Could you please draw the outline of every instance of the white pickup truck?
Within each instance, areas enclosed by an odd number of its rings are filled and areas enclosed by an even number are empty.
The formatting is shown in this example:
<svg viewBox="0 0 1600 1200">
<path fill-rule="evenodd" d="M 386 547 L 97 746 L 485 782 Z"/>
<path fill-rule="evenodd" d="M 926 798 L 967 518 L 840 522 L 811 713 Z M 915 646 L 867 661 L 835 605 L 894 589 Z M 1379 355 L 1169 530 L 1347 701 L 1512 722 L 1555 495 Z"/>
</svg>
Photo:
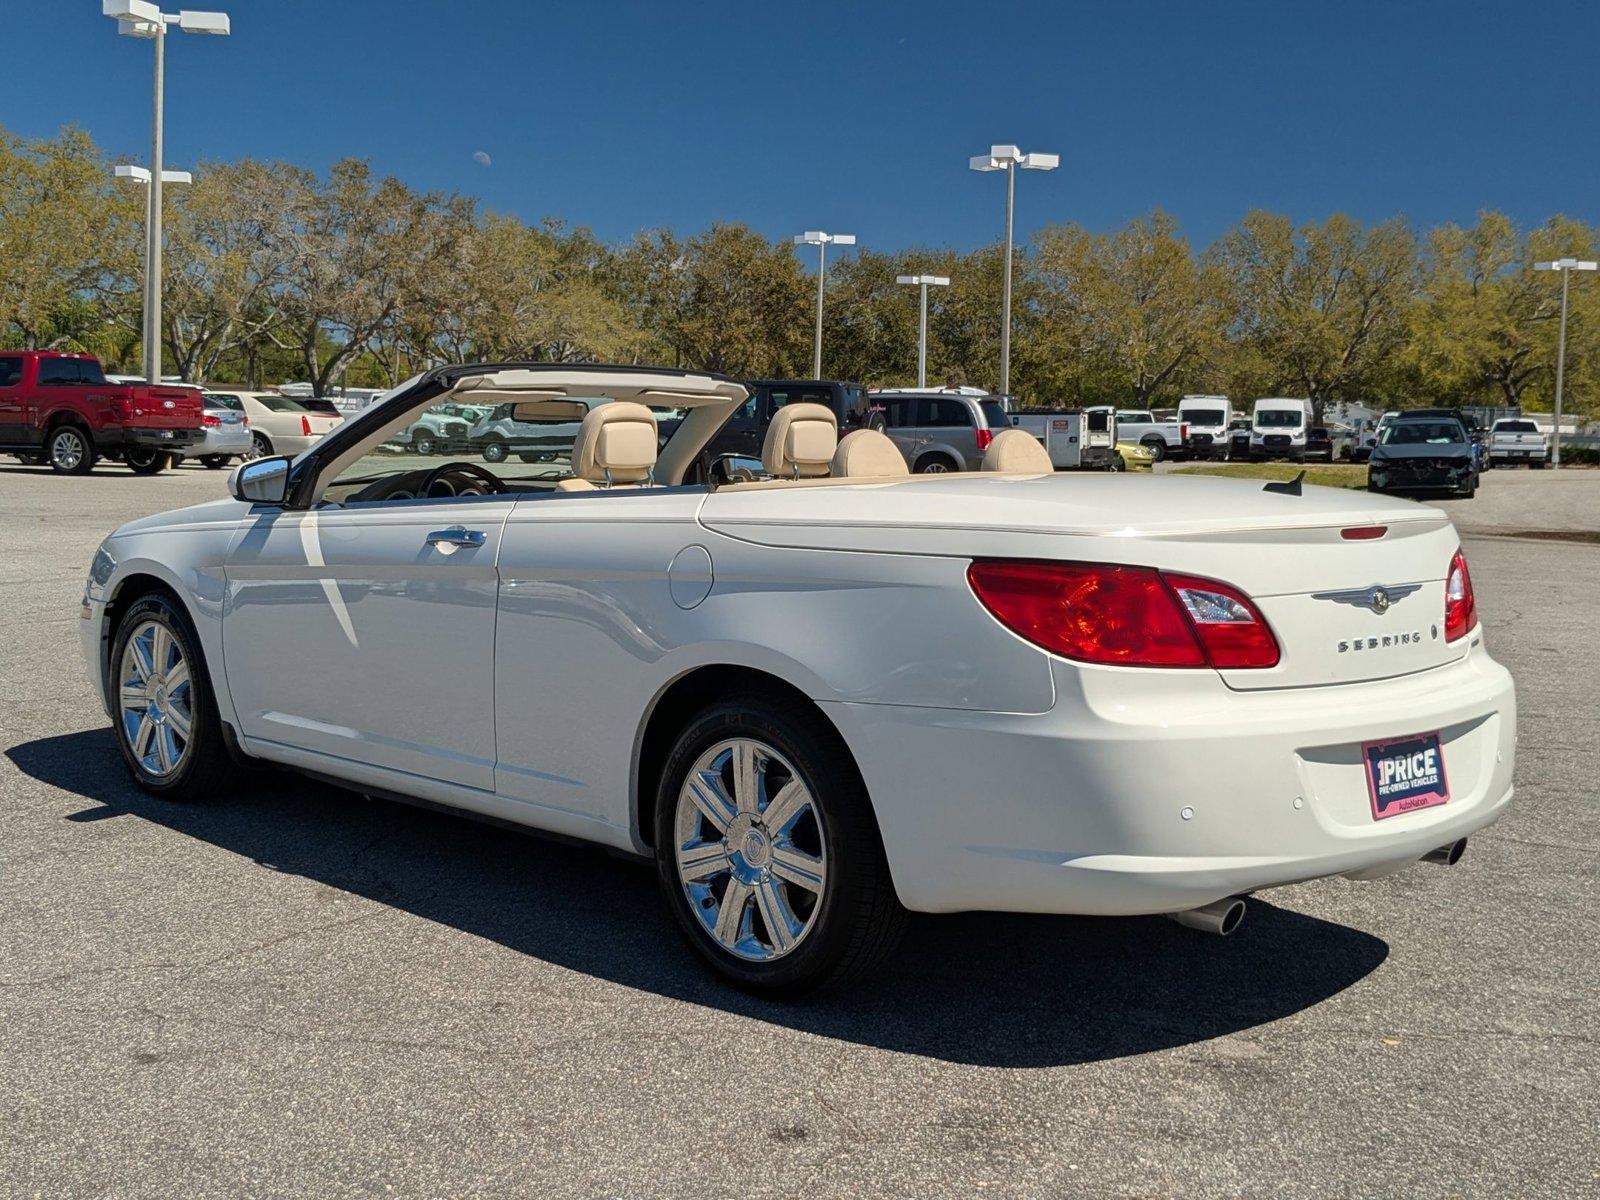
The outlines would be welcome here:
<svg viewBox="0 0 1600 1200">
<path fill-rule="evenodd" d="M 1119 410 L 1115 414 L 1117 440 L 1122 443 L 1137 443 L 1149 451 L 1154 462 L 1166 458 L 1181 459 L 1189 456 L 1189 423 L 1181 420 L 1157 421 L 1149 410 Z"/>
<path fill-rule="evenodd" d="M 1542 469 L 1548 460 L 1550 452 L 1549 441 L 1531 420 L 1520 418 L 1505 418 L 1495 422 L 1491 428 L 1488 449 L 1489 467 L 1508 466 L 1523 463 L 1533 469 Z"/>
</svg>

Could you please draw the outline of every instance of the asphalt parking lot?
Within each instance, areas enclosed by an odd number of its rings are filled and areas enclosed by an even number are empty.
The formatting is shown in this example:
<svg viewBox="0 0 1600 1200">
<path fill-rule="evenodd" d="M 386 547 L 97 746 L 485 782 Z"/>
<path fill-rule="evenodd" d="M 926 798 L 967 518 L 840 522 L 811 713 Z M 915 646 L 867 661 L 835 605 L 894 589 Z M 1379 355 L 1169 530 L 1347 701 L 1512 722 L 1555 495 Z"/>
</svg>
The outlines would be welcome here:
<svg viewBox="0 0 1600 1200">
<path fill-rule="evenodd" d="M 0 591 L 8 621 L 0 715 L 0 1194 L 11 1196 L 461 1195 L 592 1196 L 1270 1195 L 1569 1196 L 1600 1194 L 1600 896 L 1595 778 L 1600 772 L 1600 545 L 1467 535 L 1489 647 L 1517 676 L 1521 714 L 1517 804 L 1453 869 L 1422 865 L 1384 882 L 1316 882 L 1260 896 L 1236 938 L 1213 939 L 1166 922 L 970 915 L 917 920 L 903 950 L 868 990 L 804 1007 L 762 1003 L 716 986 L 679 943 L 646 869 L 599 854 L 378 801 L 285 775 L 241 776 L 236 792 L 203 807 L 158 803 L 131 787 L 77 656 L 77 605 L 94 545 L 122 519 L 221 495 L 225 476 L 193 467 L 147 480 L 114 466 L 73 480 L 0 465 Z M 1479 495 L 1468 529 L 1559 528 L 1532 515 L 1572 504 L 1575 528 L 1600 529 L 1600 472 L 1493 472 Z"/>
</svg>

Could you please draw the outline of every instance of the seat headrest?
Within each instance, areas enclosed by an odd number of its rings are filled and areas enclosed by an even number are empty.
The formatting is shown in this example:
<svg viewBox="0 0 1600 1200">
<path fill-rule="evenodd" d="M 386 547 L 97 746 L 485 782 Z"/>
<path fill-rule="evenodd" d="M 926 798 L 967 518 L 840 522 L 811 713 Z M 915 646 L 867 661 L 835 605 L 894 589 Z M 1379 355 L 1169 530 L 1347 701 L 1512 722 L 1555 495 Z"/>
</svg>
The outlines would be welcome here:
<svg viewBox="0 0 1600 1200">
<path fill-rule="evenodd" d="M 835 477 L 892 477 L 909 475 L 909 469 L 903 456 L 892 440 L 880 431 L 869 429 L 858 429 L 845 435 L 839 442 L 831 463 L 831 474 Z"/>
<path fill-rule="evenodd" d="M 780 478 L 826 476 L 838 443 L 837 420 L 832 410 L 820 404 L 798 403 L 778 408 L 765 436 L 762 453 L 763 470 L 768 474 Z"/>
<path fill-rule="evenodd" d="M 1053 473 L 1054 466 L 1043 444 L 1026 430 L 1014 428 L 1001 431 L 995 434 L 983 457 L 982 470 L 996 472 L 1020 472 Z"/>
<path fill-rule="evenodd" d="M 601 404 L 589 411 L 582 421 L 572 447 L 572 468 L 574 477 L 598 484 L 643 482 L 650 479 L 657 459 L 658 437 L 656 417 L 647 406 L 633 402 L 614 401 Z"/>
</svg>

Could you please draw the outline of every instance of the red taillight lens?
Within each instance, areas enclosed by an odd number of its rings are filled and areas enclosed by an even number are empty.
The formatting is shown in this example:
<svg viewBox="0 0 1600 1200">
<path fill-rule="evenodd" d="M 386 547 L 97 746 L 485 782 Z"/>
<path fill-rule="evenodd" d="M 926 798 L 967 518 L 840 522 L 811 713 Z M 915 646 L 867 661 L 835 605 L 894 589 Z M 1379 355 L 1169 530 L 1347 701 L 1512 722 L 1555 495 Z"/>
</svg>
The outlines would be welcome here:
<svg viewBox="0 0 1600 1200">
<path fill-rule="evenodd" d="M 113 398 L 110 403 L 110 409 L 114 420 L 125 421 L 131 420 L 134 414 L 134 409 L 131 401 L 125 398 Z"/>
<path fill-rule="evenodd" d="M 308 437 L 312 436 L 312 427 L 308 416 L 302 414 L 301 421 L 303 435 Z"/>
<path fill-rule="evenodd" d="M 1260 669 L 1274 667 L 1280 659 L 1279 647 L 1271 630 L 1257 608 L 1245 595 L 1229 585 L 1206 579 L 1163 573 L 1163 579 L 1179 598 L 1211 665 L 1219 669 Z"/>
<path fill-rule="evenodd" d="M 978 599 L 1007 628 L 1044 649 L 1078 661 L 1110 665 L 1227 669 L 1272 667 L 1280 660 L 1276 641 L 1256 607 L 1234 588 L 1214 581 L 1162 574 L 1154 569 L 1121 565 L 979 560 L 968 566 L 968 581 Z"/>
<path fill-rule="evenodd" d="M 219 427 L 221 423 L 221 418 L 213 414 L 206 413 L 202 415 L 202 425 L 208 427 Z"/>
<path fill-rule="evenodd" d="M 984 428 L 976 430 L 976 447 L 979 452 L 987 451 L 993 440 L 993 432 L 989 429 Z"/>
<path fill-rule="evenodd" d="M 1447 642 L 1457 640 L 1471 631 L 1477 623 L 1474 593 L 1467 564 L 1462 552 L 1458 550 L 1452 559 L 1447 579 L 1445 599 L 1445 629 Z"/>
</svg>

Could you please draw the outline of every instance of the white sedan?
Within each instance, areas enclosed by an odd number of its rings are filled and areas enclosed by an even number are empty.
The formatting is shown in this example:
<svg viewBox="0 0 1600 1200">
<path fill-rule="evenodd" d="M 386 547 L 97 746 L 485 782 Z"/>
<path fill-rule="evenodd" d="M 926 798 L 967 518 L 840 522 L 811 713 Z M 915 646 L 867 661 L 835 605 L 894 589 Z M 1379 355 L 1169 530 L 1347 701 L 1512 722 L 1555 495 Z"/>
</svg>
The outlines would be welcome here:
<svg viewBox="0 0 1600 1200">
<path fill-rule="evenodd" d="M 1361 493 L 1209 478 L 1056 475 L 1024 431 L 998 434 L 979 473 L 911 477 L 891 443 L 871 429 L 839 439 L 831 411 L 802 403 L 778 411 L 757 478 L 712 489 L 681 482 L 747 391 L 723 376 L 642 368 L 503 365 L 444 367 L 413 380 L 296 458 L 260 458 L 233 473 L 232 498 L 127 523 L 101 545 L 83 598 L 82 647 L 133 778 L 155 795 L 197 801 L 227 793 L 232 759 L 272 761 L 375 794 L 441 804 L 650 857 L 689 943 L 729 982 L 785 996 L 855 979 L 890 947 L 905 911 L 1006 910 L 1067 914 L 1168 914 L 1217 933 L 1231 930 L 1254 890 L 1328 875 L 1375 879 L 1426 858 L 1447 863 L 1510 803 L 1515 742 L 1513 683 L 1485 648 L 1458 536 L 1438 510 Z M 420 461 L 378 449 L 434 407 L 463 403 L 512 404 L 517 421 L 559 422 L 585 412 L 569 450 L 550 462 Z"/>
<path fill-rule="evenodd" d="M 294 398 L 273 392 L 227 391 L 206 392 L 206 404 L 219 403 L 242 410 L 252 430 L 252 445 L 243 453 L 247 459 L 277 454 L 292 457 L 304 452 L 341 423 L 343 417 L 316 410 Z"/>
</svg>

